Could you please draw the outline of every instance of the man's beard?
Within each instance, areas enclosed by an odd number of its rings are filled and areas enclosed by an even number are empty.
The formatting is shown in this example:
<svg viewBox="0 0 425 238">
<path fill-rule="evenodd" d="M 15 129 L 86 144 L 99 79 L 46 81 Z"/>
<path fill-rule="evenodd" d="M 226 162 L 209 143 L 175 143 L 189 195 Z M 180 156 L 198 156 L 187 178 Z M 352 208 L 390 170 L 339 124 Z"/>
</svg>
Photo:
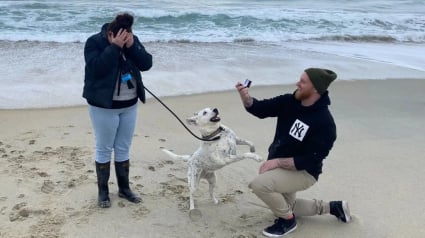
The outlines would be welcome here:
<svg viewBox="0 0 425 238">
<path fill-rule="evenodd" d="M 308 98 L 310 96 L 305 92 L 299 92 L 301 91 L 297 89 L 294 95 L 295 99 L 299 100 L 300 101 L 301 101 Z"/>
</svg>

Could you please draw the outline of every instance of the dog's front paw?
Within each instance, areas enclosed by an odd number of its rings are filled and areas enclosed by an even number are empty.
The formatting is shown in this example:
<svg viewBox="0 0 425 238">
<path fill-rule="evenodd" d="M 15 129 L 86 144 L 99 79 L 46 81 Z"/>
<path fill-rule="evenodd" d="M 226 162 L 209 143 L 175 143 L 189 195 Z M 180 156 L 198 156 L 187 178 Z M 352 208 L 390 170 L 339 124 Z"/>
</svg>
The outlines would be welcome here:
<svg viewBox="0 0 425 238">
<path fill-rule="evenodd" d="M 259 162 L 263 161 L 262 157 L 254 153 L 245 153 L 245 156 L 249 158 L 250 159 L 252 159 L 258 162 Z"/>
<path fill-rule="evenodd" d="M 217 198 L 213 198 L 213 202 L 215 205 L 219 204 L 219 200 Z"/>
<path fill-rule="evenodd" d="M 262 157 L 256 154 L 255 153 L 255 157 L 254 160 L 258 162 L 262 162 L 263 161 Z"/>
</svg>

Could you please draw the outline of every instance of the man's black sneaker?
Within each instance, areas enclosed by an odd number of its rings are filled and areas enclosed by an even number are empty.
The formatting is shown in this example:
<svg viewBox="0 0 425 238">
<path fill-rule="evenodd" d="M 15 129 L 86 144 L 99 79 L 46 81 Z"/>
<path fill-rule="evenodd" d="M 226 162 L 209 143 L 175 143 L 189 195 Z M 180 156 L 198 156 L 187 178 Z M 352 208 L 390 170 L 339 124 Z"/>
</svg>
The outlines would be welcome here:
<svg viewBox="0 0 425 238">
<path fill-rule="evenodd" d="M 346 201 L 331 201 L 330 204 L 330 214 L 331 214 L 335 216 L 340 220 L 346 223 L 350 222 L 351 218 L 349 209 L 348 204 Z"/>
<path fill-rule="evenodd" d="M 266 236 L 269 237 L 281 237 L 288 234 L 296 229 L 297 227 L 295 216 L 291 219 L 287 219 L 279 218 L 274 221 L 275 223 L 271 226 L 264 229 L 262 233 Z"/>
</svg>

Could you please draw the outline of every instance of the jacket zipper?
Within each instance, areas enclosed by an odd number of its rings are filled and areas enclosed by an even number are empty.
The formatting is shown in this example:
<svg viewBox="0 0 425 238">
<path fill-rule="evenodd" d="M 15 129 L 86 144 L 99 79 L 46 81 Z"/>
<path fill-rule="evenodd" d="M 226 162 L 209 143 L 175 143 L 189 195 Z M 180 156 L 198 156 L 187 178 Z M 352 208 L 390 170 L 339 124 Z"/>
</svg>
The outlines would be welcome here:
<svg viewBox="0 0 425 238">
<path fill-rule="evenodd" d="M 121 76 L 121 62 L 123 55 L 122 50 L 120 53 L 120 60 L 119 67 L 118 76 L 117 81 L 118 79 L 118 85 L 117 96 L 120 96 L 121 80 L 120 82 L 121 78 L 120 80 Z"/>
<path fill-rule="evenodd" d="M 121 70 L 119 70 L 118 77 L 117 76 L 118 85 L 117 96 L 120 96 L 120 92 L 121 84 L 120 80 Z"/>
</svg>

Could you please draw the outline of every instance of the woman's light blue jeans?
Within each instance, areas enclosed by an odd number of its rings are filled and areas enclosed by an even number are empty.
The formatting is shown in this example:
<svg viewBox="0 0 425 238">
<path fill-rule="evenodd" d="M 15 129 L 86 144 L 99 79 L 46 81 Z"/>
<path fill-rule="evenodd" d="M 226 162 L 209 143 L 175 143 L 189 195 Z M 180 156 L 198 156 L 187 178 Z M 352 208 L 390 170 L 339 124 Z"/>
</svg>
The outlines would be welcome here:
<svg viewBox="0 0 425 238">
<path fill-rule="evenodd" d="M 95 160 L 99 163 L 106 163 L 111 161 L 111 155 L 114 150 L 114 158 L 115 162 L 121 162 L 129 160 L 129 154 L 136 123 L 137 115 L 137 104 L 126 108 L 116 109 L 107 109 L 89 105 L 89 108 L 88 108 L 94 131 L 96 144 L 96 151 Z"/>
</svg>

